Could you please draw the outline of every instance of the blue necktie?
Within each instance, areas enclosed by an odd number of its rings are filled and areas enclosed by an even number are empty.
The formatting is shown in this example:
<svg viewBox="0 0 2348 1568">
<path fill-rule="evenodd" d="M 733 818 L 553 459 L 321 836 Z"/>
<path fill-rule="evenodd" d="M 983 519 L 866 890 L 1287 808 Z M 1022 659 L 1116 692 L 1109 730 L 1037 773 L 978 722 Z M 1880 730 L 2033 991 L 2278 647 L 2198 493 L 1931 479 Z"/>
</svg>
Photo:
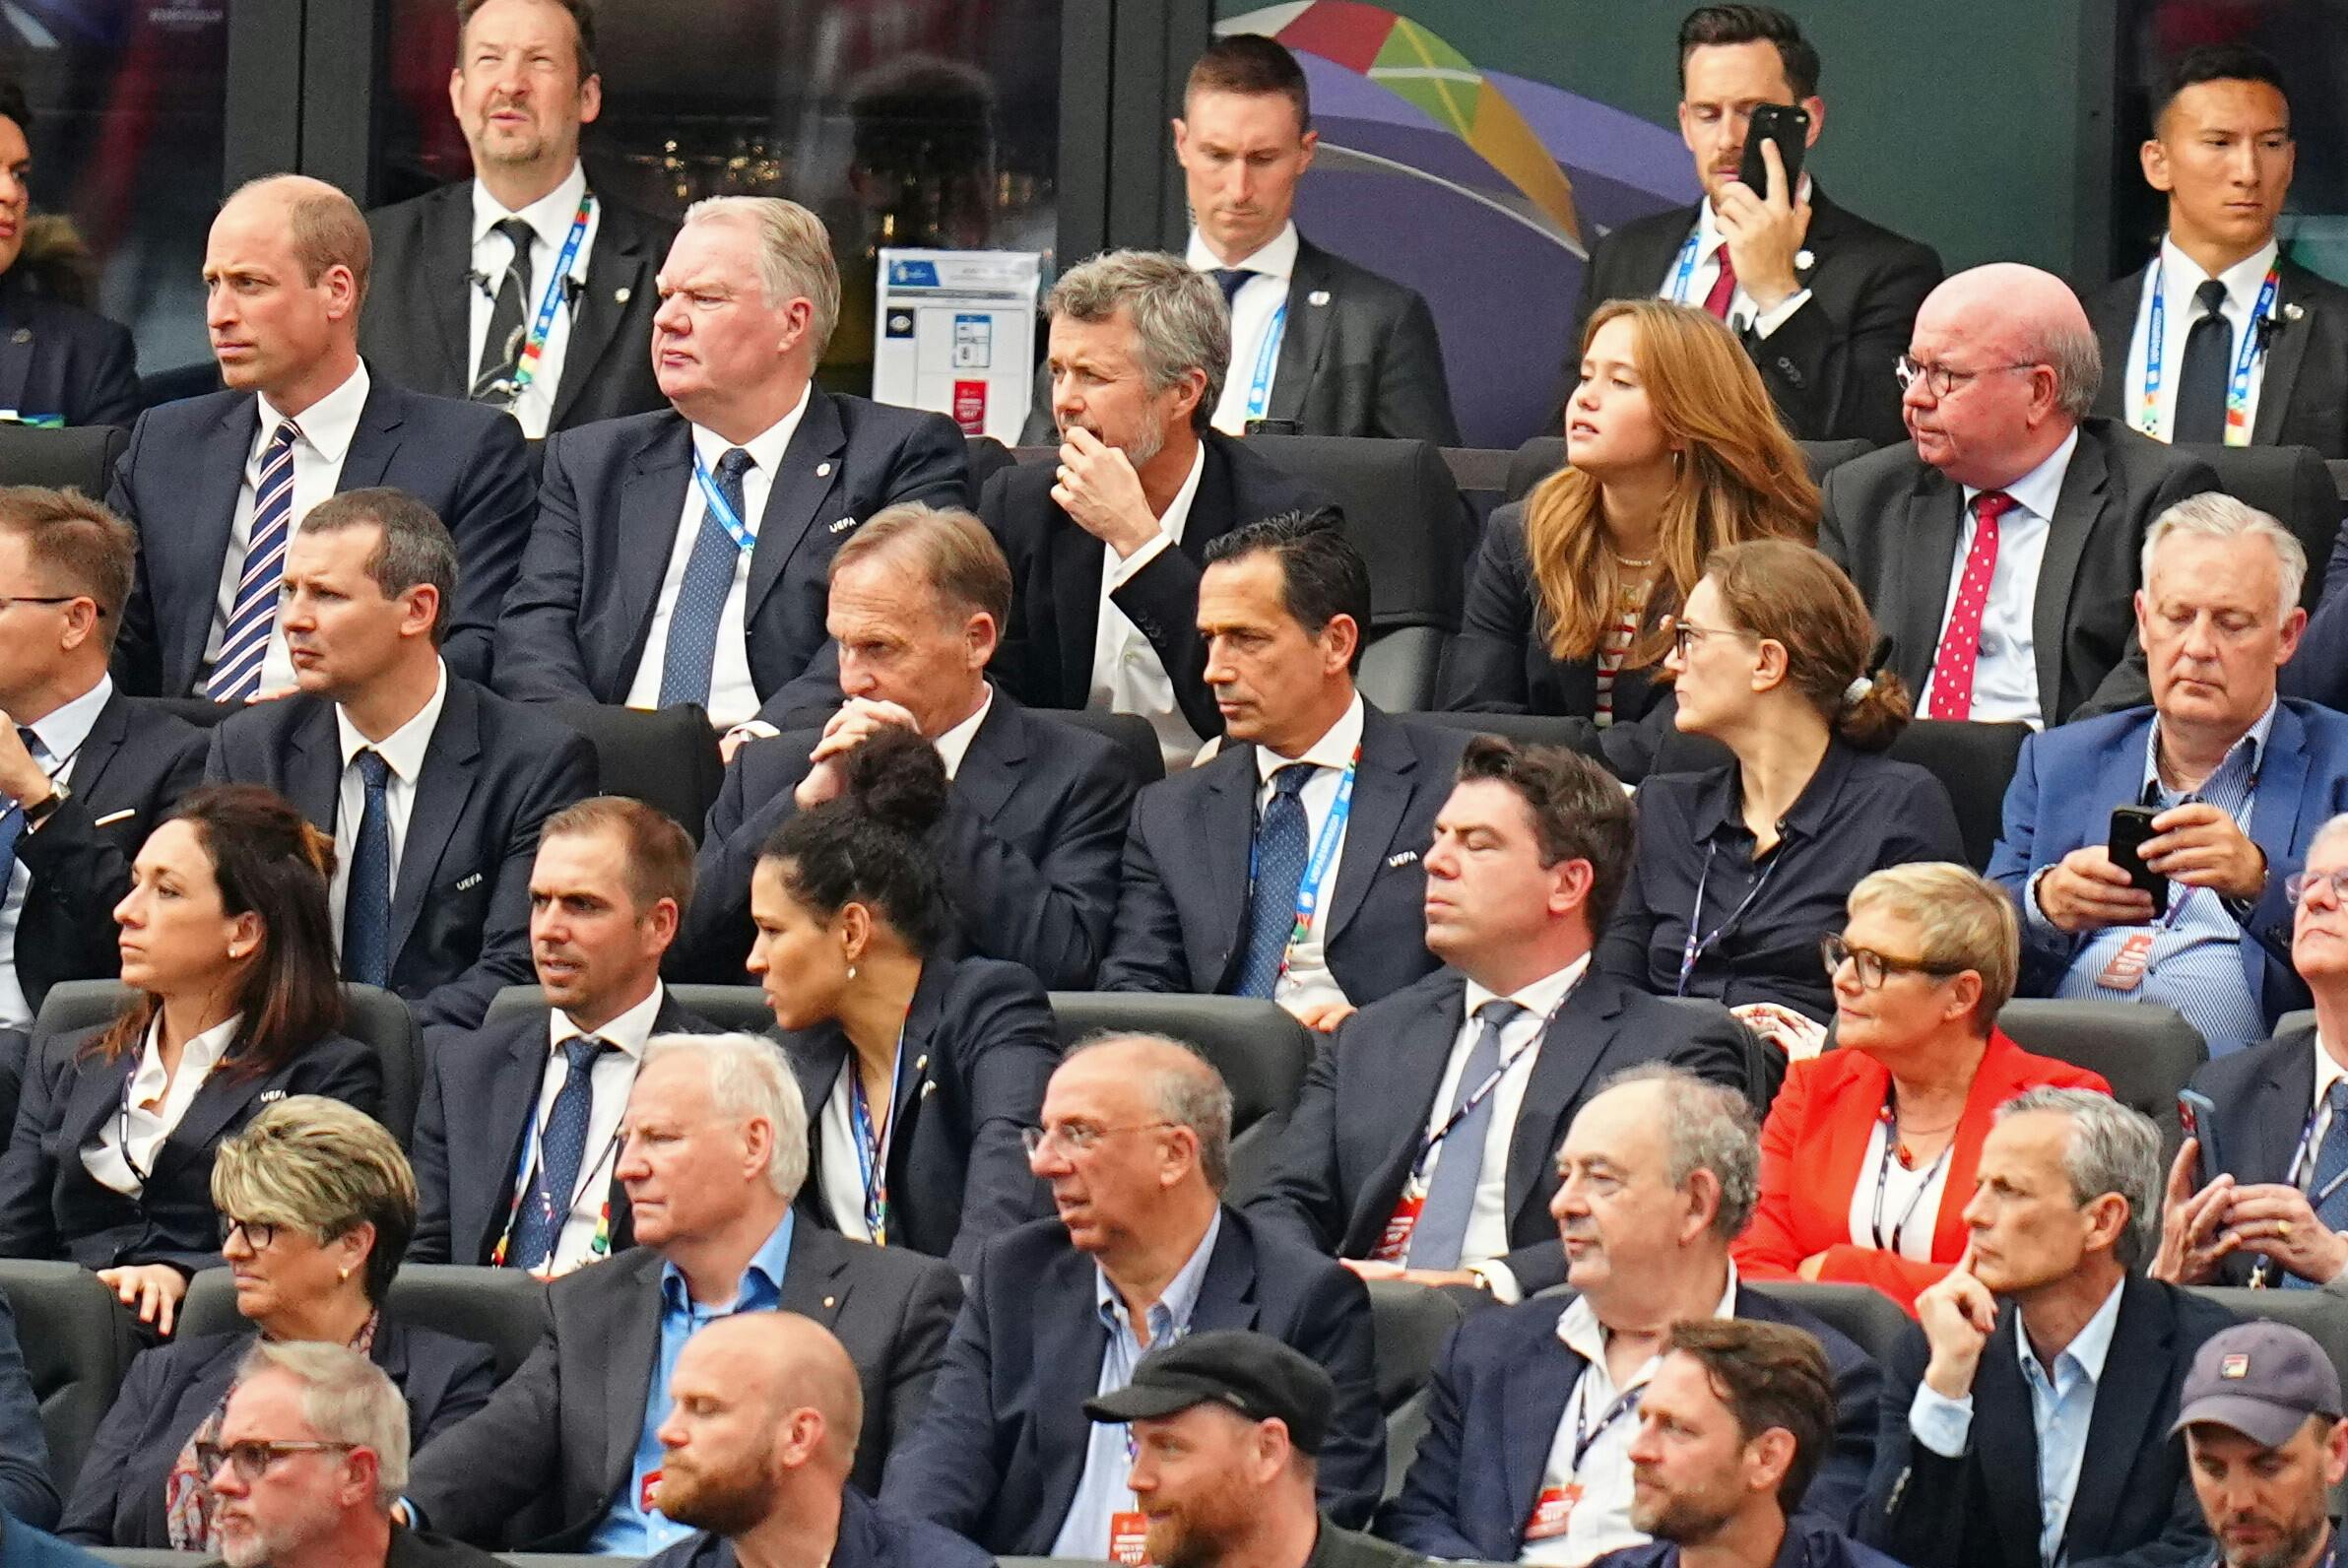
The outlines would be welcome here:
<svg viewBox="0 0 2348 1568">
<path fill-rule="evenodd" d="M 1412 1269 L 1447 1270 L 1458 1269 L 1483 1166 L 1484 1147 L 1497 1096 L 1497 1086 L 1454 1125 L 1444 1139 L 1419 1217 L 1410 1233 L 1405 1265 Z M 1457 1112 L 1500 1065 L 1502 1029 L 1526 1010 L 1507 999 L 1494 999 L 1477 1010 L 1482 1026 L 1460 1075 L 1451 1110 Z"/>
<path fill-rule="evenodd" d="M 657 705 L 663 708 L 687 703 L 707 705 L 721 619 L 743 550 L 712 508 L 705 507 L 669 623 Z M 714 479 L 718 492 L 747 527 L 744 475 L 753 462 L 747 451 L 733 447 L 721 456 Z"/>
<path fill-rule="evenodd" d="M 1237 293 L 1252 279 L 1261 275 L 1252 269 L 1238 268 L 1218 268 L 1212 270 L 1212 275 L 1222 293 L 1227 308 L 1234 306 Z"/>
<path fill-rule="evenodd" d="M 357 752 L 353 763 L 359 769 L 364 791 L 363 808 L 353 847 L 344 920 L 343 971 L 347 980 L 386 987 L 390 969 L 389 939 L 391 891 L 391 849 L 387 798 L 388 764 L 379 751 L 369 748 Z"/>
<path fill-rule="evenodd" d="M 1273 778 L 1275 792 L 1258 824 L 1254 848 L 1255 875 L 1251 890 L 1247 947 L 1234 995 L 1272 999 L 1294 921 L 1296 903 L 1308 858 L 1307 818 L 1298 793 L 1318 769 L 1310 764 L 1294 764 L 1278 769 Z"/>
<path fill-rule="evenodd" d="M 2319 1222 L 2334 1232 L 2348 1230 L 2348 1182 L 2341 1179 L 2348 1170 L 2348 1078 L 2335 1079 L 2327 1092 L 2328 1126 L 2317 1150 L 2308 1195 Z M 2285 1273 L 2279 1283 L 2286 1288 L 2315 1288 L 2321 1281 L 2310 1281 Z M 2334 1182 L 2339 1184 L 2329 1197 L 2317 1200 Z"/>
<path fill-rule="evenodd" d="M 279 424 L 263 459 L 249 540 L 218 659 L 206 682 L 204 695 L 218 702 L 250 700 L 259 693 L 263 664 L 274 629 L 285 555 L 290 539 L 294 472 L 294 445 L 301 432 L 290 419 Z"/>
<path fill-rule="evenodd" d="M 597 1057 L 609 1047 L 596 1036 L 577 1036 L 560 1046 L 566 1062 L 565 1076 L 554 1099 L 541 1139 L 537 1173 L 523 1201 L 514 1238 L 507 1254 L 507 1266 L 536 1270 L 550 1265 L 570 1208 L 585 1155 L 593 1101 L 591 1074 Z"/>
<path fill-rule="evenodd" d="M 0 907 L 5 904 L 16 862 L 16 846 L 26 827 L 25 814 L 17 803 L 8 802 L 5 812 L 0 812 Z M 36 764 L 48 761 L 47 751 L 32 728 L 19 726 L 18 735 Z"/>
</svg>

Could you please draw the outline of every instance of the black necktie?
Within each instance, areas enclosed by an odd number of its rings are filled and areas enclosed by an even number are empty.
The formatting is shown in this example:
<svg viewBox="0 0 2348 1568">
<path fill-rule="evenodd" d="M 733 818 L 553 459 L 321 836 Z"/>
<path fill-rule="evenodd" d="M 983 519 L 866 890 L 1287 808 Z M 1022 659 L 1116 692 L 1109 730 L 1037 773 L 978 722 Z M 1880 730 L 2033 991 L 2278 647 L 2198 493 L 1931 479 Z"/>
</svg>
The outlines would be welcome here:
<svg viewBox="0 0 2348 1568">
<path fill-rule="evenodd" d="M 506 237 L 512 245 L 512 257 L 500 282 L 483 344 L 475 380 L 475 398 L 510 402 L 513 393 L 509 384 L 499 388 L 498 381 L 509 383 L 518 361 L 533 286 L 532 245 L 535 231 L 525 220 L 511 216 L 495 225 L 493 231 Z"/>
<path fill-rule="evenodd" d="M 1227 308 L 1234 305 L 1237 293 L 1253 278 L 1260 275 L 1252 269 L 1217 268 L 1211 271 L 1225 299 Z"/>
<path fill-rule="evenodd" d="M 2226 404 L 2235 351 L 2233 330 L 2223 313 L 2227 291 L 2221 282 L 2210 278 L 2197 288 L 2193 301 L 2200 312 L 2187 333 L 2181 364 L 2172 429 L 2174 442 L 2218 444 L 2224 440 Z"/>
</svg>

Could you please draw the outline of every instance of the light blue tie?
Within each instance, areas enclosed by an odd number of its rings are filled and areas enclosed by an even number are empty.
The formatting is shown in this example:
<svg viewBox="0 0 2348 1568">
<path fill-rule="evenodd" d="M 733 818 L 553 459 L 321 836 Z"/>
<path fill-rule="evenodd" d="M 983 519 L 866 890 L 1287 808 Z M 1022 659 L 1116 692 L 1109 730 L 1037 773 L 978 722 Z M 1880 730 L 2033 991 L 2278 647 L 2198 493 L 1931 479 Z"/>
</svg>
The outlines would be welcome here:
<svg viewBox="0 0 2348 1568">
<path fill-rule="evenodd" d="M 265 656 L 274 630 L 285 556 L 290 538 L 294 472 L 294 446 L 301 432 L 290 419 L 280 423 L 264 455 L 249 541 L 219 657 L 207 681 L 204 694 L 215 701 L 246 701 L 258 695 Z"/>
<path fill-rule="evenodd" d="M 706 706 L 711 686 L 715 654 L 724 608 L 743 550 L 712 507 L 705 507 L 670 621 L 657 704 L 662 708 L 688 703 Z M 718 491 L 737 518 L 747 524 L 744 475 L 753 462 L 749 452 L 733 447 L 721 456 L 714 479 Z"/>
<path fill-rule="evenodd" d="M 346 888 L 343 968 L 346 979 L 381 987 L 388 985 L 391 885 L 391 851 L 387 802 L 388 764 L 380 752 L 370 748 L 359 751 L 354 758 L 364 787 L 363 809 L 354 843 L 350 876 Z"/>
<path fill-rule="evenodd" d="M 1482 1171 L 1485 1144 L 1497 1097 L 1497 1086 L 1458 1120 L 1445 1136 L 1418 1220 L 1411 1230 L 1405 1264 L 1410 1269 L 1447 1270 L 1458 1269 Z M 1507 999 L 1494 999 L 1477 1010 L 1482 1026 L 1459 1078 L 1451 1110 L 1456 1113 L 1501 1065 L 1501 1032 L 1526 1010 Z"/>
</svg>

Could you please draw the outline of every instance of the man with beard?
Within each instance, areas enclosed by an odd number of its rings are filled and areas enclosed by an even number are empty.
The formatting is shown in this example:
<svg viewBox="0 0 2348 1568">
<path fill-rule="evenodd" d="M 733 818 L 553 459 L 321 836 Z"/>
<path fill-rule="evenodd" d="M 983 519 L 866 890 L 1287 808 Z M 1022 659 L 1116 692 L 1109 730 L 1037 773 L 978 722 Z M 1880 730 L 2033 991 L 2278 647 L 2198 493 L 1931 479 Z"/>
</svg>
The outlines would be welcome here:
<svg viewBox="0 0 2348 1568">
<path fill-rule="evenodd" d="M 864 1408 L 855 1367 L 840 1341 L 820 1325 L 795 1313 L 777 1312 L 719 1320 L 695 1334 L 679 1356 L 669 1387 L 675 1405 L 657 1434 L 664 1449 L 655 1504 L 666 1517 L 703 1532 L 650 1558 L 647 1568 L 986 1568 L 992 1556 L 947 1531 L 877 1504 L 849 1484 Z"/>
<path fill-rule="evenodd" d="M 2228 1329 L 2204 1341 L 2184 1387 L 2180 1412 L 2172 1432 L 2185 1434 L 2192 1483 L 2224 1568 L 2314 1568 L 2336 1557 L 2327 1497 L 2348 1473 L 2348 1431 L 2338 1375 L 2321 1346 L 2303 1330 L 2262 1320 Z"/>
</svg>

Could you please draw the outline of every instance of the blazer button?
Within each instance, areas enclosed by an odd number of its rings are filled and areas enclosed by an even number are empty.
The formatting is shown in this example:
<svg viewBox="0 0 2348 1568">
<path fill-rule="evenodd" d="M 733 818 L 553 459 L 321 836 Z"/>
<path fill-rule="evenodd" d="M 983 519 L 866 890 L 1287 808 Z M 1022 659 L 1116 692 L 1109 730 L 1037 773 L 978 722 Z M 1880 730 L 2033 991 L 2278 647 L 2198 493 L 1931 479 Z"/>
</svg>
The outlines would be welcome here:
<svg viewBox="0 0 2348 1568">
<path fill-rule="evenodd" d="M 822 1304 L 827 1310 L 836 1306 L 836 1296 L 827 1295 L 823 1299 Z"/>
</svg>

